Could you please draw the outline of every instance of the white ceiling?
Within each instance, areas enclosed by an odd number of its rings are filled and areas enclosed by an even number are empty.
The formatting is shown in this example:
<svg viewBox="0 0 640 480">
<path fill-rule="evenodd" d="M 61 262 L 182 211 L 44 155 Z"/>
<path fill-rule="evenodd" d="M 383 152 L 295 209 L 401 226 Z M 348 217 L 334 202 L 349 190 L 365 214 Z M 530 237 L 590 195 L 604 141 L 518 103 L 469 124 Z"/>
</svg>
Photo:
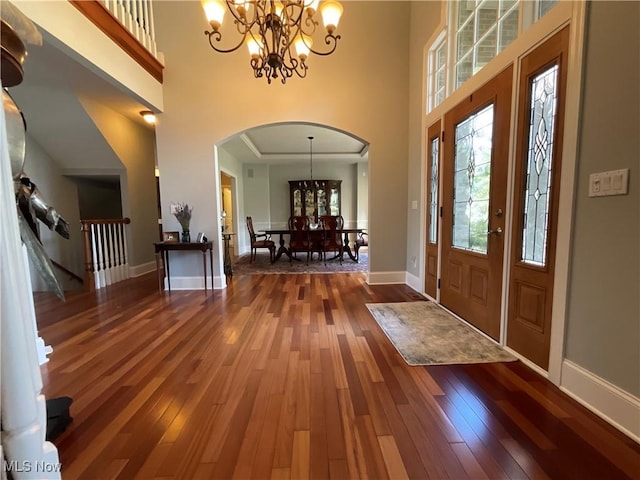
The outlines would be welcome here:
<svg viewBox="0 0 640 480">
<path fill-rule="evenodd" d="M 234 137 L 220 146 L 241 162 L 256 163 L 283 164 L 307 161 L 312 155 L 314 161 L 328 161 L 344 163 L 362 162 L 367 160 L 368 144 L 355 137 L 333 129 L 317 125 L 298 123 L 284 123 L 279 124 L 256 127 Z M 313 136 L 313 140 L 308 139 Z"/>
<path fill-rule="evenodd" d="M 74 170 L 122 167 L 77 98 L 87 98 L 104 105 L 135 122 L 150 128 L 142 119 L 138 112 L 149 108 L 113 82 L 102 72 L 94 72 L 91 66 L 80 63 L 83 59 L 75 59 L 59 48 L 56 42 L 44 33 L 44 44 L 40 46 L 27 45 L 28 55 L 24 65 L 25 75 L 22 83 L 8 90 L 25 116 L 28 132 L 63 169 Z M 233 137 L 220 146 L 241 162 L 281 164 L 309 160 L 310 146 L 309 136 L 313 136 L 313 159 L 319 161 L 333 161 L 351 163 L 367 160 L 368 144 L 350 135 L 324 126 L 296 123 L 284 123 L 253 128 Z"/>
</svg>

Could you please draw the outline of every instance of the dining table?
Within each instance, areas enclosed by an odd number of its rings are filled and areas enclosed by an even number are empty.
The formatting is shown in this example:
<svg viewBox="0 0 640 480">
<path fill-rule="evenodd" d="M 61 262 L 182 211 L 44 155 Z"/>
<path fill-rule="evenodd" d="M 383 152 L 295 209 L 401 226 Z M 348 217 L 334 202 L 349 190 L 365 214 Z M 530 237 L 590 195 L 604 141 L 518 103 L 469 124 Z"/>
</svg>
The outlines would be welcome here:
<svg viewBox="0 0 640 480">
<path fill-rule="evenodd" d="M 285 254 L 289 259 L 300 260 L 294 257 L 293 257 L 289 249 L 285 244 L 285 235 L 290 235 L 292 232 L 288 229 L 274 228 L 272 229 L 266 229 L 262 231 L 269 235 L 279 235 L 279 247 L 272 262 L 273 263 L 280 259 Z M 343 252 L 346 253 L 351 260 L 358 263 L 358 259 L 352 250 L 349 244 L 349 234 L 361 234 L 364 230 L 364 228 L 344 228 L 340 231 L 344 234 L 343 241 Z M 311 229 L 309 234 L 314 235 L 315 231 L 317 235 L 321 235 L 323 229 Z M 337 255 L 333 258 L 337 258 L 340 255 Z"/>
</svg>

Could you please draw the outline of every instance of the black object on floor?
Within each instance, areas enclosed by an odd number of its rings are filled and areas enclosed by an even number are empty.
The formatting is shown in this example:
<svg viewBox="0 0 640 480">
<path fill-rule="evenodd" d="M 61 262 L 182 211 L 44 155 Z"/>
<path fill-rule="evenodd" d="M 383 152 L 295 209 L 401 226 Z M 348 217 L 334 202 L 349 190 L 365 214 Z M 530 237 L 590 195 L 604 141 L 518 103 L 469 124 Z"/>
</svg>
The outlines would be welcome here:
<svg viewBox="0 0 640 480">
<path fill-rule="evenodd" d="M 64 432 L 73 419 L 70 415 L 69 408 L 73 401 L 70 397 L 65 396 L 46 400 L 47 424 L 46 441 L 54 441 L 60 434 Z"/>
</svg>

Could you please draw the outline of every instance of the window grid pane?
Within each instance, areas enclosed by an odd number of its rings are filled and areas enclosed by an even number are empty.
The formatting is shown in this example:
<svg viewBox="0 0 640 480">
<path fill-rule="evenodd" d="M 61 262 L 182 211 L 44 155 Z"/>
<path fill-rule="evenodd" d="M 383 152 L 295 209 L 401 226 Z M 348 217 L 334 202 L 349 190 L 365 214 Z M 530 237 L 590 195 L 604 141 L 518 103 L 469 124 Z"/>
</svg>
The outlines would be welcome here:
<svg viewBox="0 0 640 480">
<path fill-rule="evenodd" d="M 558 1 L 559 0 L 539 0 L 538 7 L 537 15 L 537 19 L 539 19 L 545 15 Z"/>
<path fill-rule="evenodd" d="M 476 17 L 476 22 L 475 43 L 479 42 L 482 37 L 497 23 L 499 17 L 498 14 L 498 0 L 486 0 L 479 5 Z"/>
<path fill-rule="evenodd" d="M 456 88 L 460 87 L 463 83 L 471 77 L 473 73 L 473 60 L 472 55 L 470 52 L 465 58 L 464 56 L 456 66 Z"/>
<path fill-rule="evenodd" d="M 445 35 L 441 35 L 441 40 L 436 43 L 430 48 L 427 65 L 428 65 L 427 99 L 426 109 L 427 113 L 441 103 L 445 99 L 446 91 L 446 63 L 447 45 Z"/>
<path fill-rule="evenodd" d="M 502 51 L 516 39 L 518 34 L 518 27 L 519 11 L 516 5 L 514 9 L 504 16 L 499 25 L 500 32 L 499 37 L 498 53 Z"/>
<path fill-rule="evenodd" d="M 527 160 L 521 258 L 523 262 L 541 266 L 546 265 L 550 198 L 551 194 L 553 141 L 554 136 L 557 101 L 558 65 L 556 65 L 533 78 L 530 84 L 530 121 Z"/>
<path fill-rule="evenodd" d="M 474 50 L 474 74 L 476 73 L 493 58 L 496 56 L 497 50 L 497 29 L 493 28 L 477 45 Z"/>
<path fill-rule="evenodd" d="M 505 48 L 517 38 L 520 10 L 518 0 L 494 0 L 468 1 L 456 2 L 457 12 L 455 75 L 455 88 L 457 88 L 483 67 Z"/>
<path fill-rule="evenodd" d="M 431 142 L 431 165 L 430 188 L 429 210 L 430 212 L 429 237 L 429 242 L 433 244 L 437 243 L 437 231 L 438 209 L 438 169 L 439 147 L 439 137 L 435 137 Z"/>
<path fill-rule="evenodd" d="M 487 236 L 489 217 L 489 207 L 493 121 L 494 105 L 490 105 L 482 110 L 472 115 L 456 126 L 455 135 L 455 143 L 453 209 L 453 222 L 452 243 L 453 247 L 486 254 L 487 250 Z"/>
</svg>

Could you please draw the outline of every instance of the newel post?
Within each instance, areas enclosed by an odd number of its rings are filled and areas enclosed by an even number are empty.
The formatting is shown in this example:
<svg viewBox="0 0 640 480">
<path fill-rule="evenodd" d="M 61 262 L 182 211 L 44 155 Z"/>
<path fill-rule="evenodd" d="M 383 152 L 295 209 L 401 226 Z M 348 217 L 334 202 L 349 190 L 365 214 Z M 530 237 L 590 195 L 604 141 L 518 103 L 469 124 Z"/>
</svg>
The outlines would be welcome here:
<svg viewBox="0 0 640 480">
<path fill-rule="evenodd" d="M 81 229 L 83 237 L 84 255 L 85 266 L 84 271 L 84 281 L 85 289 L 90 292 L 95 290 L 95 281 L 93 273 L 93 266 L 91 240 L 92 238 L 89 223 L 81 219 L 82 228 Z"/>
</svg>

